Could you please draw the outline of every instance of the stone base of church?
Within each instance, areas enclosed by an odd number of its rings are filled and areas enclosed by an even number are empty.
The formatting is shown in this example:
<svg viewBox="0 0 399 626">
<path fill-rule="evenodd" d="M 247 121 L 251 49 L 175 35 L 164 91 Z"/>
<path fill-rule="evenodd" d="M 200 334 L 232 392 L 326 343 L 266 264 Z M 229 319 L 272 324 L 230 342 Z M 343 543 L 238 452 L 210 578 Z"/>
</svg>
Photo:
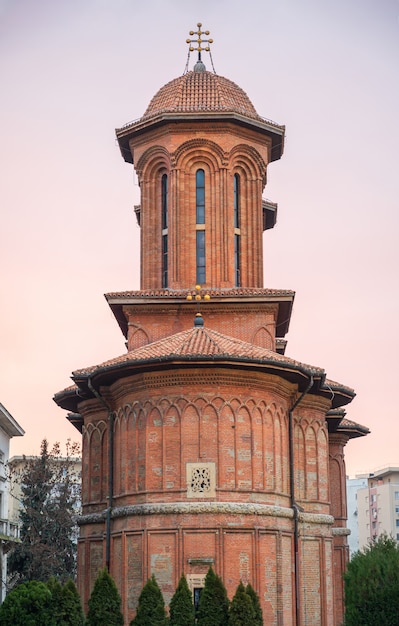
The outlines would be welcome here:
<svg viewBox="0 0 399 626">
<path fill-rule="evenodd" d="M 334 626 L 334 582 L 331 575 L 333 554 L 332 517 L 328 515 L 300 513 L 299 534 L 298 572 L 296 584 L 292 509 L 276 506 L 230 502 L 178 502 L 164 504 L 147 504 L 114 508 L 111 517 L 110 551 L 112 556 L 110 570 L 122 597 L 123 610 L 127 623 L 134 617 L 140 592 L 147 579 L 154 573 L 168 605 L 183 571 L 194 594 L 203 587 L 205 576 L 210 566 L 221 576 L 231 600 L 240 580 L 245 584 L 249 581 L 259 593 L 265 624 L 277 626 L 294 626 L 296 612 L 295 589 L 299 590 L 298 604 L 302 622 L 308 626 Z M 79 586 L 82 597 L 87 601 L 99 569 L 104 566 L 106 550 L 106 511 L 84 516 L 80 519 L 81 535 L 79 546 Z"/>
</svg>

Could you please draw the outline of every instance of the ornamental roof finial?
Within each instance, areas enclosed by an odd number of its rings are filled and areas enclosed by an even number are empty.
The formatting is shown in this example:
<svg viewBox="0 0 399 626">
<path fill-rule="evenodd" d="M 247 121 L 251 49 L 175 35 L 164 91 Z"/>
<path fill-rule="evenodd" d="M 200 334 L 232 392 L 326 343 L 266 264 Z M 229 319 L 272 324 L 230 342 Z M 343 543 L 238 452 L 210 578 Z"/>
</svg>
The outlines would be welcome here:
<svg viewBox="0 0 399 626">
<path fill-rule="evenodd" d="M 201 52 L 204 51 L 210 52 L 210 45 L 203 46 L 203 44 L 213 44 L 213 38 L 205 39 L 202 38 L 203 35 L 207 36 L 210 34 L 210 30 L 201 31 L 202 23 L 197 23 L 198 30 L 189 32 L 190 36 L 197 35 L 197 39 L 186 39 L 186 43 L 190 44 L 189 49 L 189 52 L 196 50 L 198 51 L 198 60 L 194 67 L 194 71 L 205 71 L 205 66 L 202 61 L 201 56 Z M 195 47 L 191 44 L 197 44 L 197 47 Z"/>
</svg>

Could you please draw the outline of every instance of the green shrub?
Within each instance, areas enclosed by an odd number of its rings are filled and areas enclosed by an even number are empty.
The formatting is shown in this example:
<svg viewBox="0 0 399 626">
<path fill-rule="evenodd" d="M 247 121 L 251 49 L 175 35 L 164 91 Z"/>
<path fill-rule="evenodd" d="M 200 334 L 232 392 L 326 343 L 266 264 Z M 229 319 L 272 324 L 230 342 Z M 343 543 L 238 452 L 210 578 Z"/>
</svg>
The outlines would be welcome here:
<svg viewBox="0 0 399 626">
<path fill-rule="evenodd" d="M 61 602 L 62 606 L 61 619 L 58 626 L 84 626 L 85 620 L 82 606 L 79 594 L 73 581 L 70 579 L 62 586 L 62 595 Z"/>
<path fill-rule="evenodd" d="M 192 594 L 188 586 L 186 578 L 184 574 L 182 574 L 176 591 L 171 600 L 169 608 L 170 611 L 169 626 L 195 626 L 195 614 Z"/>
<path fill-rule="evenodd" d="M 88 603 L 89 608 L 86 622 L 87 626 L 123 626 L 124 620 L 121 610 L 121 599 L 115 584 L 113 580 L 105 568 L 99 572 Z"/>
<path fill-rule="evenodd" d="M 242 582 L 240 582 L 231 603 L 229 613 L 229 626 L 253 626 L 255 618 L 255 612 L 251 597 L 246 592 Z"/>
<path fill-rule="evenodd" d="M 248 583 L 245 590 L 248 595 L 250 596 L 255 613 L 255 617 L 253 622 L 253 626 L 263 626 L 263 615 L 259 597 L 250 583 Z"/>
<path fill-rule="evenodd" d="M 52 595 L 47 585 L 42 582 L 36 581 L 31 581 L 19 585 L 8 594 L 0 607 L 0 622 L 1 626 L 39 626 L 55 626 L 56 623 L 52 615 Z"/>
<path fill-rule="evenodd" d="M 139 597 L 136 617 L 131 621 L 130 626 L 166 626 L 168 622 L 165 609 L 165 605 L 163 597 L 154 575 L 152 575 L 143 588 Z"/>
<path fill-rule="evenodd" d="M 356 553 L 348 564 L 347 570 L 344 575 L 345 591 L 345 626 L 399 626 L 399 548 L 394 539 L 384 536 L 380 537 L 376 542 L 371 544 L 363 550 Z"/>
<path fill-rule="evenodd" d="M 229 622 L 229 602 L 226 590 L 220 577 L 215 574 L 212 568 L 209 569 L 205 579 L 205 585 L 200 597 L 197 626 L 228 626 Z"/>
</svg>

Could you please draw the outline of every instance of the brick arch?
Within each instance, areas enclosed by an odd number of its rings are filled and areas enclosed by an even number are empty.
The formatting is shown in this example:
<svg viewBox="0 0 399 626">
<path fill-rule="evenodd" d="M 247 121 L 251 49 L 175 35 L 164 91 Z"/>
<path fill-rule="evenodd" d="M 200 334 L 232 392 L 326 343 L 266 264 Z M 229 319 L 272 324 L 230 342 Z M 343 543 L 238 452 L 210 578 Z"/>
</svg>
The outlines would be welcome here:
<svg viewBox="0 0 399 626">
<path fill-rule="evenodd" d="M 275 489 L 282 493 L 288 491 L 288 430 L 285 413 L 280 407 L 276 406 L 274 417 L 274 434 L 275 456 Z"/>
<path fill-rule="evenodd" d="M 181 413 L 181 436 L 184 443 L 184 455 L 182 458 L 183 465 L 188 462 L 196 462 L 200 460 L 199 439 L 200 426 L 199 422 L 200 418 L 200 413 L 198 408 L 194 402 L 188 402 Z"/>
<path fill-rule="evenodd" d="M 163 479 L 163 488 L 167 490 L 170 489 L 179 489 L 181 485 L 181 422 L 180 413 L 176 405 L 171 404 L 163 414 Z"/>
<path fill-rule="evenodd" d="M 261 347 L 269 349 L 274 349 L 274 337 L 272 333 L 264 326 L 260 326 L 254 333 L 250 342 Z"/>
<path fill-rule="evenodd" d="M 252 489 L 252 438 L 251 417 L 250 413 L 245 405 L 241 405 L 236 413 L 235 436 L 236 462 L 236 480 L 238 489 Z"/>
<path fill-rule="evenodd" d="M 295 494 L 297 499 L 304 500 L 306 496 L 305 484 L 306 466 L 305 436 L 304 429 L 298 419 L 294 419 L 294 448 L 295 470 L 294 468 L 295 476 Z"/>
<path fill-rule="evenodd" d="M 236 485 L 236 475 L 235 466 L 236 460 L 235 437 L 235 413 L 230 403 L 226 402 L 221 408 L 219 414 L 218 450 L 218 465 L 217 469 L 218 473 L 218 485 L 224 484 L 228 488 L 234 489 Z"/>
<path fill-rule="evenodd" d="M 201 458 L 216 461 L 217 457 L 218 424 L 218 412 L 212 403 L 208 403 L 200 412 L 200 450 Z"/>
<path fill-rule="evenodd" d="M 139 178 L 146 178 L 150 179 L 157 175 L 160 171 L 165 170 L 165 174 L 171 169 L 170 156 L 169 152 L 165 147 L 158 145 L 153 145 L 144 152 L 139 159 L 136 165 L 136 171 Z"/>
<path fill-rule="evenodd" d="M 318 471 L 317 448 L 317 444 L 316 433 L 313 424 L 308 424 L 305 431 L 305 473 L 306 495 L 306 499 L 313 500 L 318 500 Z"/>
<path fill-rule="evenodd" d="M 274 414 L 273 405 L 266 408 L 263 414 L 263 443 L 264 455 L 264 488 L 268 491 L 273 491 L 275 486 L 275 459 L 274 436 Z"/>
<path fill-rule="evenodd" d="M 87 435 L 88 457 L 88 502 L 100 502 L 104 499 L 106 486 L 104 483 L 106 479 L 107 455 L 107 427 L 105 422 L 102 420 L 96 424 L 88 423 L 86 431 Z"/>
<path fill-rule="evenodd" d="M 137 348 L 141 347 L 150 343 L 149 337 L 146 331 L 141 327 L 129 326 L 128 335 L 128 350 L 133 350 Z"/>
<path fill-rule="evenodd" d="M 343 482 L 342 477 L 342 464 L 340 458 L 333 457 L 333 458 L 330 457 L 329 465 L 330 475 L 330 480 L 333 491 L 334 492 L 331 497 L 331 514 L 336 518 L 340 518 L 342 515 L 342 504 L 345 500 L 343 491 L 342 486 Z"/>
<path fill-rule="evenodd" d="M 147 483 L 146 488 L 149 490 L 161 490 L 163 486 L 164 452 L 163 427 L 163 417 L 161 412 L 157 407 L 153 407 L 149 412 L 147 418 L 147 451 L 146 455 L 147 475 Z"/>
<path fill-rule="evenodd" d="M 260 178 L 265 186 L 266 182 L 266 169 L 267 165 L 259 153 L 254 147 L 243 144 L 239 144 L 232 149 L 229 155 L 229 160 L 228 167 L 235 173 L 243 172 L 248 179 L 255 178 Z"/>
<path fill-rule="evenodd" d="M 319 488 L 319 498 L 325 501 L 329 501 L 328 484 L 328 464 L 329 460 L 328 439 L 326 427 L 321 425 L 320 426 L 317 433 L 317 444 L 318 466 Z"/>
<path fill-rule="evenodd" d="M 264 446 L 263 433 L 263 414 L 261 408 L 254 403 L 250 402 L 248 404 L 251 410 L 252 436 L 252 465 L 253 487 L 255 489 L 261 490 L 263 488 L 264 474 L 263 462 L 264 456 L 264 451 L 263 444 Z"/>
<path fill-rule="evenodd" d="M 172 162 L 174 166 L 185 170 L 187 169 L 191 169 L 192 163 L 202 159 L 202 157 L 212 158 L 213 165 L 213 169 L 219 169 L 226 166 L 226 154 L 217 143 L 208 139 L 200 138 L 192 139 L 181 144 L 172 155 Z"/>
</svg>

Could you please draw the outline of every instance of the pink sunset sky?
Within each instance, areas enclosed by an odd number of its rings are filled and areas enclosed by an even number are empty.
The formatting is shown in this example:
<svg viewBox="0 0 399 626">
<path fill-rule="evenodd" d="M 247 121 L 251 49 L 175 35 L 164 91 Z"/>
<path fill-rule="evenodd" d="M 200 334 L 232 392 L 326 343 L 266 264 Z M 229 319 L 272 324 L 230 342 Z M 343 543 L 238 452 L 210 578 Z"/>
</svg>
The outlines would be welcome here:
<svg viewBox="0 0 399 626">
<path fill-rule="evenodd" d="M 296 290 L 293 315 L 288 336 L 287 356 L 325 369 L 329 378 L 356 389 L 357 396 L 347 409 L 347 418 L 370 427 L 371 435 L 349 443 L 346 450 L 348 475 L 399 462 L 398 360 L 399 356 L 399 201 L 398 147 L 399 143 L 399 0 L 202 0 L 34 0 L 0 0 L 1 152 L 1 340 L 0 401 L 26 431 L 25 436 L 11 440 L 11 454 L 37 454 L 44 436 L 51 442 L 81 439 L 52 399 L 54 393 L 70 385 L 71 371 L 107 360 L 125 352 L 124 339 L 102 294 L 139 288 L 139 231 L 132 207 L 140 202 L 136 176 L 120 155 L 113 129 L 141 116 L 159 87 L 184 72 L 188 49 L 186 39 L 199 20 L 213 37 L 212 55 L 216 71 L 245 89 L 259 114 L 287 127 L 283 159 L 270 165 L 264 197 L 279 203 L 276 229 L 264 234 L 265 287 Z M 212 69 L 208 55 L 203 55 L 208 70 Z"/>
</svg>

